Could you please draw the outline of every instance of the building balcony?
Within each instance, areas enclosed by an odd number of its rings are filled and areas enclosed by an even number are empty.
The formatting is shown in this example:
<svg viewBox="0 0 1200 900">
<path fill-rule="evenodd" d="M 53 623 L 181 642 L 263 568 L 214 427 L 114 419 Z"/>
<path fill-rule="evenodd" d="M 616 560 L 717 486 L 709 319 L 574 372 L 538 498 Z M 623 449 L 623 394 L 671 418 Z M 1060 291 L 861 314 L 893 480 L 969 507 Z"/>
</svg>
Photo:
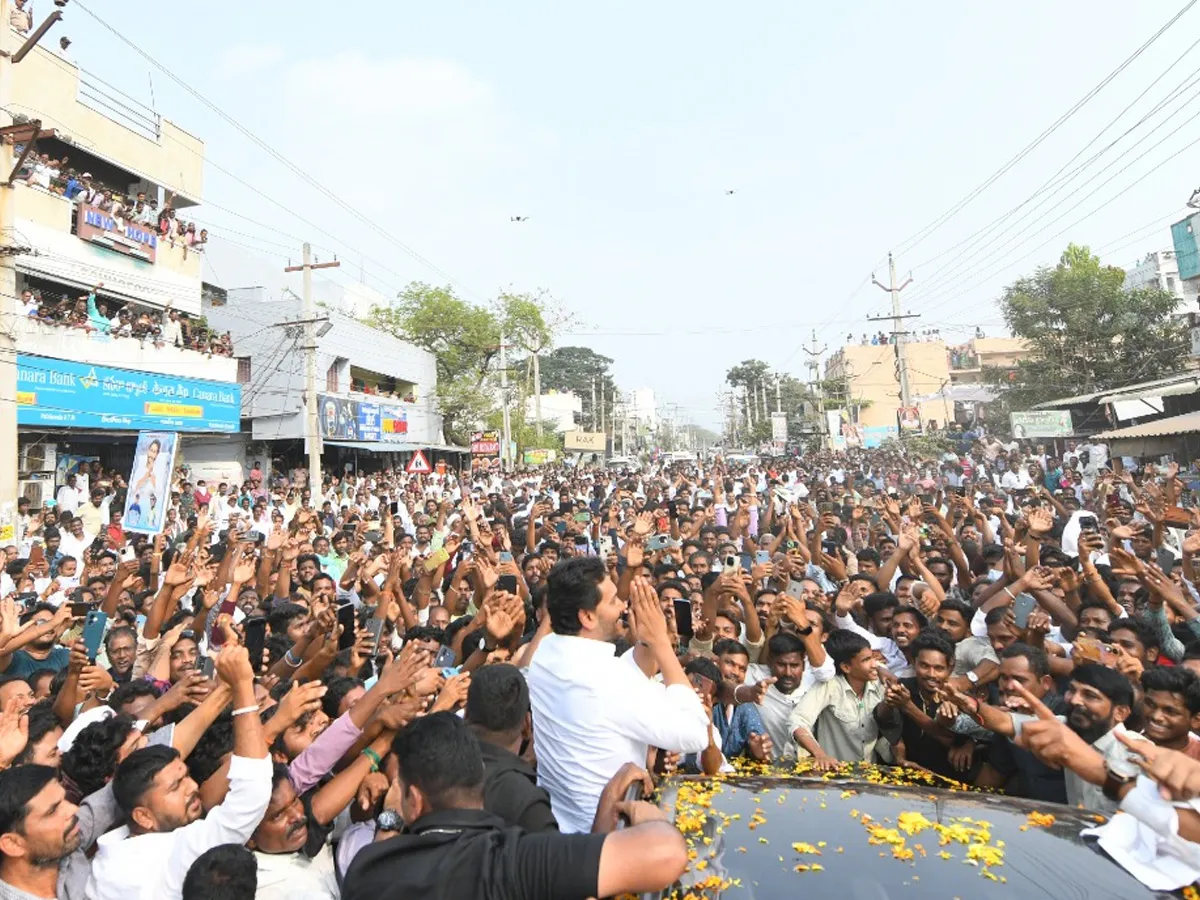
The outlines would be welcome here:
<svg viewBox="0 0 1200 900">
<path fill-rule="evenodd" d="M 10 109 L 16 121 L 39 120 L 43 129 L 54 129 L 58 139 L 86 154 L 134 175 L 129 181 L 172 190 L 189 204 L 203 195 L 204 143 L 166 119 L 127 92 L 134 82 L 117 67 L 106 79 L 84 71 L 46 46 L 38 46 L 13 70 Z M 70 165 L 76 164 L 72 154 L 68 153 Z M 113 185 L 125 189 L 128 184 Z"/>
<path fill-rule="evenodd" d="M 14 324 L 17 353 L 69 360 L 84 365 L 92 365 L 194 379 L 233 383 L 237 381 L 238 363 L 236 359 L 173 346 L 157 345 L 152 341 L 128 337 L 114 337 L 63 325 L 45 323 L 32 318 L 18 317 Z"/>
<path fill-rule="evenodd" d="M 15 237 L 26 252 L 15 257 L 17 269 L 32 276 L 60 283 L 72 289 L 88 289 L 103 281 L 105 293 L 120 300 L 161 308 L 170 305 L 184 313 L 199 314 L 201 305 L 201 260 L 196 248 L 159 238 L 151 228 L 117 220 L 99 211 L 33 185 L 17 182 L 15 189 Z"/>
<path fill-rule="evenodd" d="M 948 355 L 948 364 L 950 372 L 957 373 L 979 372 L 981 368 L 980 358 L 974 354 L 953 352 Z"/>
</svg>

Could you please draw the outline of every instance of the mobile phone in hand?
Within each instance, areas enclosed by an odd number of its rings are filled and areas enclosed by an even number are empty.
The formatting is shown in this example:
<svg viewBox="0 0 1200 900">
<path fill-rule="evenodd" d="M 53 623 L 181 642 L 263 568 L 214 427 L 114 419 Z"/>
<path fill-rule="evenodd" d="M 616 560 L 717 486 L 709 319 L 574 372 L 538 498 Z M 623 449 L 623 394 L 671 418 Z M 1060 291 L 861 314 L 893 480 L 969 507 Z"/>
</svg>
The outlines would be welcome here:
<svg viewBox="0 0 1200 900">
<path fill-rule="evenodd" d="M 215 672 L 215 662 L 213 658 L 208 656 L 204 656 L 199 661 L 197 665 L 197 669 L 206 679 L 213 679 Z"/>
<path fill-rule="evenodd" d="M 384 625 L 384 619 L 376 616 L 373 616 L 366 620 L 365 627 L 372 637 L 372 655 L 377 653 Z"/>
<path fill-rule="evenodd" d="M 694 635 L 692 604 L 688 599 L 676 598 L 673 603 L 677 631 L 681 638 L 689 641 Z"/>
<path fill-rule="evenodd" d="M 347 602 L 338 607 L 337 618 L 338 623 L 341 627 L 341 633 L 339 639 L 339 650 L 343 650 L 354 646 L 356 639 L 355 626 L 356 622 L 355 609 L 352 603 Z"/>
<path fill-rule="evenodd" d="M 245 645 L 249 654 L 251 667 L 256 674 L 260 672 L 264 656 L 267 624 L 266 618 L 262 616 L 256 616 L 246 620 L 244 624 Z"/>
<path fill-rule="evenodd" d="M 87 612 L 82 634 L 82 639 L 85 645 L 87 655 L 89 660 L 94 663 L 96 659 L 105 634 L 108 617 L 103 611 L 93 609 Z"/>
<path fill-rule="evenodd" d="M 1018 594 L 1013 604 L 1013 608 L 1015 623 L 1018 628 L 1023 629 L 1027 626 L 1029 615 L 1036 608 L 1037 604 L 1035 598 L 1028 594 Z"/>
<path fill-rule="evenodd" d="M 453 667 L 456 657 L 455 651 L 449 647 L 443 646 L 438 650 L 433 663 L 434 668 L 442 669 Z"/>
<path fill-rule="evenodd" d="M 517 579 L 515 575 L 508 574 L 499 576 L 497 580 L 497 590 L 512 594 L 517 594 Z"/>
</svg>

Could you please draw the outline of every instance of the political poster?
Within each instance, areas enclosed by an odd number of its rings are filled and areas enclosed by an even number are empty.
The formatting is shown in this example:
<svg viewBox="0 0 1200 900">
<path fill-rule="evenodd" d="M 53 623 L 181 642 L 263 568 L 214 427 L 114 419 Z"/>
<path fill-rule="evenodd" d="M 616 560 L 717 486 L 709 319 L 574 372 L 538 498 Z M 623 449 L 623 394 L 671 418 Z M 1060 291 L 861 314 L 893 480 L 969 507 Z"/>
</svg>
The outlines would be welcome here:
<svg viewBox="0 0 1200 900">
<path fill-rule="evenodd" d="M 126 531 L 154 535 L 162 532 L 171 497 L 171 483 L 178 444 L 177 433 L 141 431 L 139 435 L 123 513 L 122 526 Z"/>
</svg>

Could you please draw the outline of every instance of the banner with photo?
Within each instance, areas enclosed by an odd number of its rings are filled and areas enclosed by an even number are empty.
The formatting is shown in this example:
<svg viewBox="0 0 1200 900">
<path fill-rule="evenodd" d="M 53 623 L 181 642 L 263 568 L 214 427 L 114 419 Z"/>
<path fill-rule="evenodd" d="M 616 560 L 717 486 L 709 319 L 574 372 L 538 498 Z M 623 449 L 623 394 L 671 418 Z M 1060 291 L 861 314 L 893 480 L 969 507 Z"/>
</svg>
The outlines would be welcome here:
<svg viewBox="0 0 1200 900">
<path fill-rule="evenodd" d="M 407 411 L 399 406 L 376 401 L 358 400 L 332 394 L 318 393 L 318 416 L 321 433 L 324 439 L 368 442 L 373 443 L 404 443 L 408 438 Z"/>
<path fill-rule="evenodd" d="M 122 526 L 126 531 L 154 535 L 162 532 L 171 497 L 171 484 L 178 444 L 177 433 L 140 431 L 123 513 Z"/>
</svg>

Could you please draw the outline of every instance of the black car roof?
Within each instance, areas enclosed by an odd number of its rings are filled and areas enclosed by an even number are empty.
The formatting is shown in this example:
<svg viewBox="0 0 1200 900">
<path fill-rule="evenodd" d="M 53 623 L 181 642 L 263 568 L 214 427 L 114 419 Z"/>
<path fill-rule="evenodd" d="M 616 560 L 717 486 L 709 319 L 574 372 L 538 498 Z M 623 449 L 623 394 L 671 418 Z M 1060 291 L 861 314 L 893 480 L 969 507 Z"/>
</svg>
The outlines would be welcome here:
<svg viewBox="0 0 1200 900">
<path fill-rule="evenodd" d="M 1105 818 L 1084 810 L 970 790 L 927 785 L 799 776 L 738 775 L 727 778 L 681 777 L 665 784 L 661 801 L 688 840 L 691 863 L 680 884 L 663 893 L 663 897 L 772 900 L 787 897 L 886 900 L 894 898 L 961 900 L 1044 897 L 1056 900 L 1134 900 L 1170 896 L 1147 889 L 1079 833 Z"/>
</svg>

